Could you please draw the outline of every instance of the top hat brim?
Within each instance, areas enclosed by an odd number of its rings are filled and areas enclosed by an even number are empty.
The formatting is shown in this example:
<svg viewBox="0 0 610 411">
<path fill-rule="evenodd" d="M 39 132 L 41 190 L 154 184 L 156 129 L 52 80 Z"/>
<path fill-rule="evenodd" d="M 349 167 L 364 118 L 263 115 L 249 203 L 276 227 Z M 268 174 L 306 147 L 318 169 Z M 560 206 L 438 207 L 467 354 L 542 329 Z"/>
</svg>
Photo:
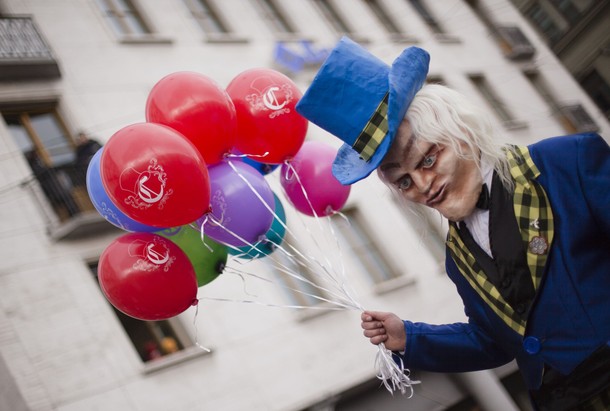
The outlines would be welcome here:
<svg viewBox="0 0 610 411">
<path fill-rule="evenodd" d="M 370 175 L 380 164 L 390 148 L 399 127 L 416 93 L 420 90 L 424 83 L 428 72 L 429 62 L 429 55 L 426 51 L 416 47 L 408 47 L 395 60 L 390 69 L 388 79 L 388 132 L 386 136 L 368 161 L 363 160 L 357 151 L 347 144 L 343 144 L 338 151 L 332 167 L 333 174 L 342 185 L 350 185 Z"/>
</svg>

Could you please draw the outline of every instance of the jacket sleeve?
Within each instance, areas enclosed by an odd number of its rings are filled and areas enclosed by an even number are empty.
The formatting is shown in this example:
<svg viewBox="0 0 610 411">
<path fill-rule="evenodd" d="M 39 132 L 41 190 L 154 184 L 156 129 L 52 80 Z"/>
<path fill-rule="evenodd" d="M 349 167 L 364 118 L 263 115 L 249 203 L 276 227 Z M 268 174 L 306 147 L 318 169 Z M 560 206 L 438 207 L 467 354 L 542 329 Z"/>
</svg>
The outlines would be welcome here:
<svg viewBox="0 0 610 411">
<path fill-rule="evenodd" d="M 610 233 L 610 213 L 609 209 L 610 201 L 610 148 L 605 140 L 596 134 L 584 134 L 578 140 L 578 161 L 579 173 L 584 194 L 591 213 L 606 233 Z"/>
<path fill-rule="evenodd" d="M 435 325 L 405 321 L 405 328 L 407 335 L 406 349 L 402 358 L 406 368 L 435 372 L 467 372 L 495 368 L 510 362 L 513 358 L 503 350 L 474 323 L 458 323 L 442 325 Z"/>
</svg>

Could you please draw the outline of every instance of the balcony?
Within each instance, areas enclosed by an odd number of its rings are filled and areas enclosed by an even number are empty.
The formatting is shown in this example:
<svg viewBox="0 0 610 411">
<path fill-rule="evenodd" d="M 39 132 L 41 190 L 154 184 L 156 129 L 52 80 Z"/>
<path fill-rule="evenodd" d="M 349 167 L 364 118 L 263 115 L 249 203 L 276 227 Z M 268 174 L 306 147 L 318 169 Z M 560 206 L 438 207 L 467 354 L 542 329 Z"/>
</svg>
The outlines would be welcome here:
<svg viewBox="0 0 610 411">
<path fill-rule="evenodd" d="M 503 52 L 506 57 L 514 61 L 530 59 L 535 55 L 535 49 L 519 27 L 515 26 L 499 26 L 495 28 L 496 36 Z"/>
<path fill-rule="evenodd" d="M 94 207 L 89 198 L 86 187 L 86 167 L 80 167 L 70 164 L 57 167 L 42 167 L 38 165 L 32 166 L 34 176 L 21 185 L 31 191 L 47 223 L 49 236 L 55 240 L 67 240 L 85 237 L 117 229 L 100 215 Z"/>
<path fill-rule="evenodd" d="M 47 44 L 32 18 L 15 16 L 7 17 L 0 17 L 0 73 L 0 81 L 32 80 L 45 79 L 54 79 L 60 77 L 60 70 L 51 50 Z"/>
<path fill-rule="evenodd" d="M 564 128 L 571 133 L 576 133 L 595 132 L 599 131 L 599 127 L 581 104 L 563 104 L 558 107 L 558 117 Z"/>
</svg>

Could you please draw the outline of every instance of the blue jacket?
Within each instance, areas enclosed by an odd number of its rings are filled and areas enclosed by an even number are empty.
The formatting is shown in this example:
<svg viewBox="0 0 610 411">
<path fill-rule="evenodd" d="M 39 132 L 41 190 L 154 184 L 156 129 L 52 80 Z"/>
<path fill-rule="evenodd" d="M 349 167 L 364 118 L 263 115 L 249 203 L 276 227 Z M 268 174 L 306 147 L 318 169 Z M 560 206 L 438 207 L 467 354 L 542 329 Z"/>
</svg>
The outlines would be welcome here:
<svg viewBox="0 0 610 411">
<path fill-rule="evenodd" d="M 540 386 L 545 363 L 563 374 L 568 374 L 599 347 L 610 344 L 610 149 L 605 141 L 597 134 L 580 134 L 543 140 L 528 147 L 530 156 L 539 172 L 535 179 L 544 190 L 552 208 L 554 232 L 541 280 L 524 328 L 519 333 L 499 316 L 460 272 L 448 249 L 446 263 L 447 274 L 455 284 L 464 304 L 468 322 L 444 325 L 435 325 L 405 321 L 407 340 L 403 361 L 407 368 L 439 372 L 463 372 L 494 368 L 516 359 L 528 387 L 535 390 Z"/>
</svg>

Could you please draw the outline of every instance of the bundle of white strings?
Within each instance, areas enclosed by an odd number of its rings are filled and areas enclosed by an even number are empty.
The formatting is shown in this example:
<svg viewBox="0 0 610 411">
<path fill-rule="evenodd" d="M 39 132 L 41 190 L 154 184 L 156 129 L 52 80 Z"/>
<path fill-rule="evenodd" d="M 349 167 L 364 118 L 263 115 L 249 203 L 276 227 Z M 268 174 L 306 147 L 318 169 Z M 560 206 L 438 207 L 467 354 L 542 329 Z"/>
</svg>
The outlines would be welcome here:
<svg viewBox="0 0 610 411">
<path fill-rule="evenodd" d="M 280 263 L 278 269 L 284 273 L 298 280 L 308 283 L 331 297 L 327 299 L 295 289 L 293 291 L 306 294 L 311 297 L 333 304 L 336 309 L 351 309 L 365 311 L 360 302 L 356 301 L 346 287 L 345 274 L 343 266 L 340 274 L 335 274 L 333 270 L 329 268 L 330 264 L 325 265 L 316 260 L 306 256 L 294 247 L 289 245 L 285 247 L 279 244 L 273 244 L 279 251 L 292 258 L 295 254 L 317 266 L 320 270 L 311 270 L 314 274 L 319 276 L 328 286 L 315 283 L 292 271 L 287 267 Z M 409 370 L 405 368 L 402 360 L 395 361 L 392 352 L 382 343 L 377 346 L 378 350 L 375 360 L 376 377 L 382 381 L 385 388 L 392 394 L 397 391 L 404 395 L 408 393 L 408 399 L 414 395 L 413 385 L 421 381 L 411 380 Z M 241 175 L 229 159 L 227 162 L 250 188 L 260 200 L 290 234 L 290 229 L 281 221 L 274 211 L 255 190 L 245 177 Z M 295 169 L 288 162 L 286 163 L 293 177 L 300 180 Z M 255 301 L 241 301 L 273 306 L 273 304 L 266 304 Z M 321 227 L 321 221 L 314 211 L 314 217 Z M 290 308 L 315 308 L 306 306 L 290 306 Z M 333 237 L 337 239 L 331 224 L 329 224 Z M 255 244 L 250 244 L 253 250 L 260 251 Z M 309 202 L 308 196 L 301 183 L 305 198 Z M 309 230 L 309 226 L 305 223 L 306 230 L 315 238 Z M 238 235 L 227 230 L 237 238 L 243 240 Z M 200 236 L 204 237 L 202 223 Z M 260 276 L 254 277 L 262 279 Z M 340 251 L 337 240 L 337 246 Z"/>
</svg>

